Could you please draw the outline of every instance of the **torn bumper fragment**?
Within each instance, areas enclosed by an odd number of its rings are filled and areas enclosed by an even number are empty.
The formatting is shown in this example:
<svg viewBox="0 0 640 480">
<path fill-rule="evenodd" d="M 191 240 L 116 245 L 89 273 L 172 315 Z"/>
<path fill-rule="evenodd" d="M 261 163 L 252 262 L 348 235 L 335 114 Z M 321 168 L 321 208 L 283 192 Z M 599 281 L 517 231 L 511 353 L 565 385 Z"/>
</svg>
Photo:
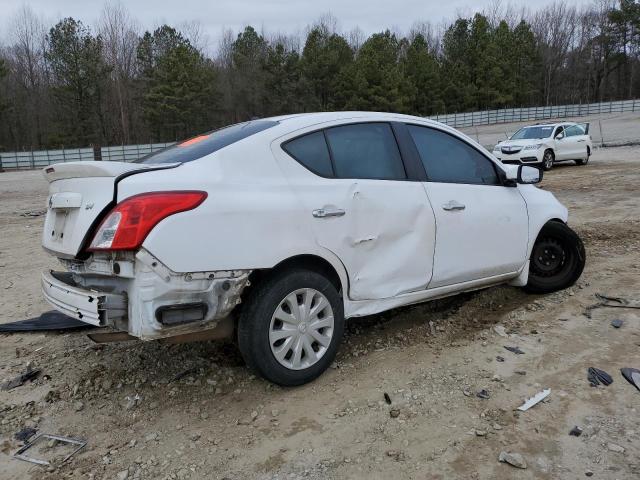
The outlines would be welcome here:
<svg viewBox="0 0 640 480">
<path fill-rule="evenodd" d="M 67 272 L 45 271 L 42 276 L 42 287 L 45 299 L 58 311 L 91 325 L 102 327 L 112 327 L 116 330 L 144 340 L 149 340 L 193 333 L 215 328 L 222 319 L 228 316 L 240 301 L 242 292 L 248 283 L 249 270 L 198 272 L 181 273 L 172 271 L 143 248 L 134 255 L 128 254 L 112 257 L 108 254 L 94 255 L 85 261 L 62 261 L 71 270 Z"/>
<path fill-rule="evenodd" d="M 42 275 L 41 283 L 44 296 L 47 302 L 60 312 L 89 324 L 97 326 L 106 326 L 109 320 L 125 317 L 126 313 L 126 299 L 124 295 L 94 291 L 78 287 L 73 279 L 73 275 L 69 272 L 44 271 Z"/>
</svg>

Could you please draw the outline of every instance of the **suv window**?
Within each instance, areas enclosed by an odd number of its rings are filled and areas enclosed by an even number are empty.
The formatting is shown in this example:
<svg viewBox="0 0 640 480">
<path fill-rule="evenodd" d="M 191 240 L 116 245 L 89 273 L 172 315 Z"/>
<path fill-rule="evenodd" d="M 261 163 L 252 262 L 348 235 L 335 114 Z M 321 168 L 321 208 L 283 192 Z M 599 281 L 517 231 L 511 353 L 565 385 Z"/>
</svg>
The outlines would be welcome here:
<svg viewBox="0 0 640 480">
<path fill-rule="evenodd" d="M 555 131 L 553 138 L 555 139 L 560 133 L 564 133 L 564 127 L 562 126 L 558 126 Z M 566 137 L 566 134 L 565 135 Z"/>
<path fill-rule="evenodd" d="M 501 185 L 493 163 L 476 149 L 452 135 L 436 129 L 414 125 L 406 125 L 417 149 L 427 174 L 428 182 L 459 183 L 489 185 Z"/>
<path fill-rule="evenodd" d="M 318 131 L 297 138 L 285 143 L 282 147 L 287 153 L 312 172 L 325 177 L 333 177 L 333 170 L 329 153 L 323 131 Z"/>
<path fill-rule="evenodd" d="M 406 179 L 406 175 L 396 140 L 390 125 L 386 123 L 363 123 L 332 127 L 325 130 L 337 178 L 349 178 L 372 179 L 402 180 Z"/>
<path fill-rule="evenodd" d="M 196 160 L 250 136 L 277 125 L 278 121 L 262 120 L 256 120 L 228 126 L 202 135 L 200 135 L 148 155 L 136 161 L 135 163 L 157 164 L 168 163 L 183 163 Z"/>
<path fill-rule="evenodd" d="M 584 131 L 581 127 L 577 125 L 572 125 L 574 126 L 570 126 L 565 129 L 565 136 L 569 137 L 570 136 L 574 136 L 585 135 Z"/>
</svg>

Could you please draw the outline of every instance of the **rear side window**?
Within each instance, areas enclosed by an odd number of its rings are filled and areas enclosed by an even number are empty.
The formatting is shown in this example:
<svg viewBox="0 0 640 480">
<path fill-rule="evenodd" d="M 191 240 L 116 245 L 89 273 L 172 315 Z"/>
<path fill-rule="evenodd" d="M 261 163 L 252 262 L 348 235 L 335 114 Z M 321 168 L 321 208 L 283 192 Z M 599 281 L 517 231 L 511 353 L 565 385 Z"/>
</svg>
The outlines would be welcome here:
<svg viewBox="0 0 640 480">
<path fill-rule="evenodd" d="M 146 156 L 136 161 L 136 163 L 154 164 L 175 163 L 184 163 L 196 160 L 257 133 L 272 127 L 279 123 L 275 121 L 263 120 L 256 120 L 233 125 L 201 135 L 195 137 Z"/>
<path fill-rule="evenodd" d="M 391 126 L 386 123 L 362 123 L 329 128 L 325 131 L 333 161 L 336 178 L 343 178 L 402 180 L 406 179 L 406 175 L 398 147 Z"/>
<path fill-rule="evenodd" d="M 567 137 L 571 136 L 575 136 L 584 135 L 584 131 L 581 126 L 576 125 L 572 125 L 574 126 L 570 126 L 565 129 L 565 134 Z"/>
<path fill-rule="evenodd" d="M 501 185 L 495 167 L 491 161 L 474 148 L 463 141 L 452 135 L 435 129 L 413 125 L 406 125 L 416 146 L 430 182 L 475 184 L 486 185 Z"/>
<path fill-rule="evenodd" d="M 300 163 L 314 173 L 324 177 L 333 177 L 333 170 L 329 153 L 323 132 L 319 131 L 299 137 L 284 144 L 282 148 L 290 155 Z"/>
</svg>

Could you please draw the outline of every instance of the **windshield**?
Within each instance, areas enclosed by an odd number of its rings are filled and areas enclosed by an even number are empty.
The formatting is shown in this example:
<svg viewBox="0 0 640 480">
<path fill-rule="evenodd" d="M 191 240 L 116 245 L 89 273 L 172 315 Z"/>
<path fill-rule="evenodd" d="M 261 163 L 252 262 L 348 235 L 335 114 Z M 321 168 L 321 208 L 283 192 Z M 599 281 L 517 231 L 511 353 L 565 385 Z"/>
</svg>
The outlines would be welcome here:
<svg viewBox="0 0 640 480">
<path fill-rule="evenodd" d="M 522 128 L 512 135 L 510 139 L 512 140 L 531 139 L 538 139 L 547 138 L 551 136 L 553 130 L 553 126 L 534 126 L 530 127 L 526 127 Z"/>
<path fill-rule="evenodd" d="M 264 120 L 255 120 L 229 126 L 194 137 L 153 153 L 135 161 L 135 163 L 155 164 L 170 163 L 183 163 L 192 161 L 201 158 L 225 147 L 278 124 L 276 121 Z"/>
</svg>

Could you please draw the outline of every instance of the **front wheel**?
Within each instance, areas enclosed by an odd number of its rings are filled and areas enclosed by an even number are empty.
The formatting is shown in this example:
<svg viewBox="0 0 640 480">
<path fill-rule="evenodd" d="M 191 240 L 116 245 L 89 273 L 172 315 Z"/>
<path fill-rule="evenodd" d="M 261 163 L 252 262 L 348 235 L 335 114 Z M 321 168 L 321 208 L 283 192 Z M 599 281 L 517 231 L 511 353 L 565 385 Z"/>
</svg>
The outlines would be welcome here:
<svg viewBox="0 0 640 480">
<path fill-rule="evenodd" d="M 316 272 L 300 269 L 293 269 L 272 274 L 256 287 L 243 307 L 238 326 L 238 344 L 243 357 L 249 366 L 266 379 L 282 386 L 296 386 L 312 381 L 326 370 L 335 357 L 342 338 L 344 327 L 344 318 L 342 300 L 335 286 L 324 276 Z"/>
<path fill-rule="evenodd" d="M 550 221 L 542 228 L 534 245 L 530 259 L 529 276 L 525 290 L 531 293 L 548 293 L 567 288 L 575 283 L 581 275 L 584 268 L 586 255 L 583 243 L 579 236 L 564 223 L 557 221 Z"/>
<path fill-rule="evenodd" d="M 543 168 L 546 172 L 552 169 L 554 162 L 554 154 L 552 150 L 548 149 L 544 153 L 542 164 L 543 164 Z"/>
</svg>

